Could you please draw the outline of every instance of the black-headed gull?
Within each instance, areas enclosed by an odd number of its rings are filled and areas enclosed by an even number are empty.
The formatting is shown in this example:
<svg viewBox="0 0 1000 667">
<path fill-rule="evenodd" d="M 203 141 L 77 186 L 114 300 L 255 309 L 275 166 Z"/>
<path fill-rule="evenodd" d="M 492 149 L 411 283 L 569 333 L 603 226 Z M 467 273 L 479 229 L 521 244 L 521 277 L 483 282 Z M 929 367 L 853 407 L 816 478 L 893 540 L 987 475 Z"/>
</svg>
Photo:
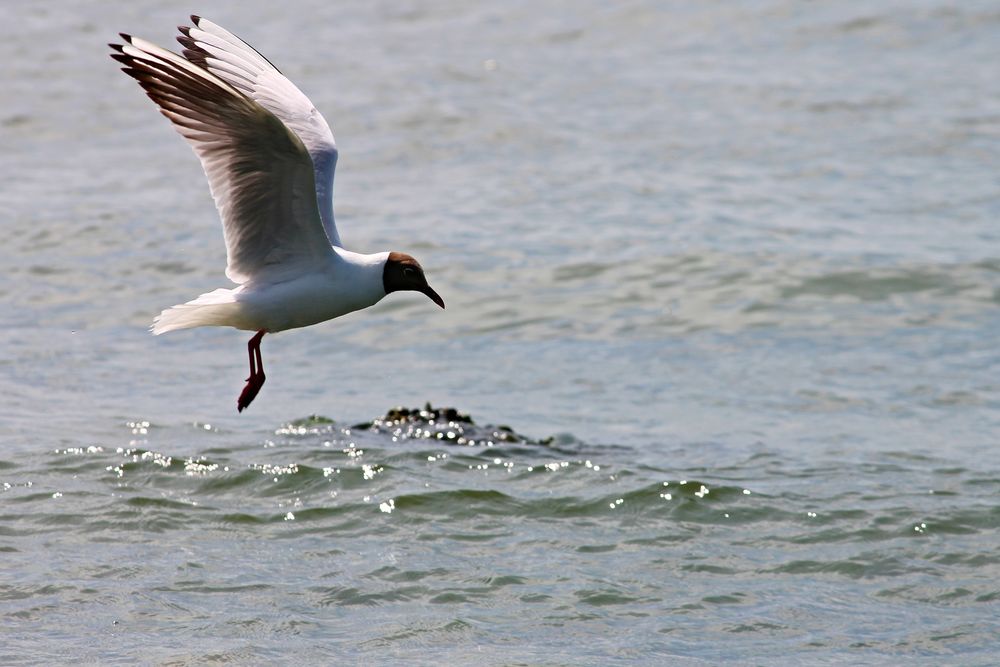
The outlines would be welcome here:
<svg viewBox="0 0 1000 667">
<path fill-rule="evenodd" d="M 255 49 L 218 25 L 193 15 L 194 27 L 180 27 L 183 56 L 123 33 L 124 44 L 110 44 L 124 72 L 135 79 L 199 156 L 221 218 L 227 250 L 226 276 L 239 286 L 233 289 L 221 288 L 163 311 L 153 322 L 154 334 L 198 326 L 228 326 L 257 332 L 248 343 L 250 375 L 237 403 L 240 412 L 254 400 L 265 380 L 259 344 L 265 334 L 316 324 L 373 305 L 394 290 L 420 291 L 444 309 L 443 299 L 429 286 L 418 261 L 401 252 L 362 254 L 343 249 L 333 216 L 332 191 L 338 152 L 330 127 L 306 96 Z"/>
</svg>

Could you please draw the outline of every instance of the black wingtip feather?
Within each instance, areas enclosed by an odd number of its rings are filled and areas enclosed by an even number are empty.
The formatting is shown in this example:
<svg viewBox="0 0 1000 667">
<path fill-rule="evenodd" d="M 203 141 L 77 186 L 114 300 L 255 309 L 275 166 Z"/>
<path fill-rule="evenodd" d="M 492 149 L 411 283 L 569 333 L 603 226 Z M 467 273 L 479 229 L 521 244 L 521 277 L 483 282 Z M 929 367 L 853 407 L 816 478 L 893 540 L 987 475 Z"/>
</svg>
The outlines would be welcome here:
<svg viewBox="0 0 1000 667">
<path fill-rule="evenodd" d="M 191 21 L 197 26 L 202 19 L 200 16 L 192 14 L 190 17 Z"/>
<path fill-rule="evenodd" d="M 108 46 L 115 51 L 119 53 L 123 53 L 123 45 L 115 43 L 108 43 Z"/>
</svg>

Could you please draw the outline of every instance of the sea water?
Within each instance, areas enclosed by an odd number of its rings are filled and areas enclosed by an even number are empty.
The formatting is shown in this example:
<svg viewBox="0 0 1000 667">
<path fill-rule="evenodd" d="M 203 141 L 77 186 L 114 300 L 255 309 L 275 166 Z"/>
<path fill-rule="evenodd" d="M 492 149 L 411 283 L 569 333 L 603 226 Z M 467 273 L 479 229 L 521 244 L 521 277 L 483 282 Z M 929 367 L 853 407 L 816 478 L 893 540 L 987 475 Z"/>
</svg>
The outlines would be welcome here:
<svg viewBox="0 0 1000 667">
<path fill-rule="evenodd" d="M 0 43 L 0 212 L 5 239 L 0 257 L 0 658 L 2 664 L 417 664 L 436 665 L 995 664 L 1000 633 L 1000 353 L 999 14 L 993 2 L 466 2 L 118 3 L 95 1 L 7 4 Z M 106 53 L 120 29 L 168 46 L 189 12 L 201 13 L 247 39 L 305 91 L 334 128 L 340 150 L 335 199 L 340 236 L 357 252 L 400 250 L 417 256 L 449 307 L 443 312 L 419 294 L 394 294 L 376 307 L 329 323 L 263 339 L 267 385 L 247 412 L 234 409 L 247 371 L 246 331 L 194 330 L 153 338 L 146 329 L 159 310 L 227 284 L 221 228 L 196 157 Z"/>
</svg>

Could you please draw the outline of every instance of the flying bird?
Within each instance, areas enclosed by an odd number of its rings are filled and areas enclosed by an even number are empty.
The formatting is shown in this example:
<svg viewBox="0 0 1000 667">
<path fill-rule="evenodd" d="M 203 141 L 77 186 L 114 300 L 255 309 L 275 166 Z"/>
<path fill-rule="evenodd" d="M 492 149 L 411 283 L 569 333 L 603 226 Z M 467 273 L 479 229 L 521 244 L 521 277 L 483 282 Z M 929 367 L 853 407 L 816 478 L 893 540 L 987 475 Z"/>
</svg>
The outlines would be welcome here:
<svg viewBox="0 0 1000 667">
<path fill-rule="evenodd" d="M 410 255 L 394 251 L 364 254 L 344 249 L 333 216 L 332 189 L 338 154 L 332 130 L 310 100 L 266 58 L 237 36 L 204 18 L 192 16 L 193 27 L 179 26 L 183 56 L 122 32 L 123 44 L 109 44 L 123 71 L 133 77 L 199 156 L 222 222 L 227 252 L 226 276 L 238 286 L 215 290 L 161 312 L 152 325 L 153 334 L 200 326 L 228 326 L 255 332 L 248 344 L 250 374 L 236 404 L 239 412 L 251 404 L 265 382 L 260 345 L 264 334 L 313 325 L 375 304 L 392 291 L 420 291 L 443 309 L 445 301 L 430 287 L 420 264 Z"/>
</svg>

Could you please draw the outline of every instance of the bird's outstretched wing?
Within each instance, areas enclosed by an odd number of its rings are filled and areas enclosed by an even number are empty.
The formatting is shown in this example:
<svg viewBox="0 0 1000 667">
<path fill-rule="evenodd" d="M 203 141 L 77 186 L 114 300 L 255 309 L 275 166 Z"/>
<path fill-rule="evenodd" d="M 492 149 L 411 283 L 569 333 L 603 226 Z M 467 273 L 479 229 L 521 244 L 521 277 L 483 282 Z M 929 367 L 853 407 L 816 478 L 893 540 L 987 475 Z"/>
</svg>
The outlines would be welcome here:
<svg viewBox="0 0 1000 667">
<path fill-rule="evenodd" d="M 333 134 L 326 120 L 303 93 L 271 63 L 250 45 L 223 28 L 200 16 L 191 16 L 194 27 L 180 26 L 181 35 L 177 39 L 184 48 L 183 53 L 186 58 L 227 82 L 272 113 L 294 132 L 306 147 L 312 160 L 315 172 L 317 202 L 324 227 L 332 245 L 342 246 L 334 220 L 333 205 L 333 183 L 338 154 Z"/>
<path fill-rule="evenodd" d="M 228 255 L 227 276 L 236 283 L 258 280 L 280 281 L 305 272 L 333 255 L 318 212 L 312 161 L 301 140 L 274 114 L 207 70 L 145 40 L 122 34 L 125 44 L 111 44 L 113 57 L 124 65 L 123 72 L 135 78 L 177 130 L 189 142 L 200 159 L 222 220 Z"/>
</svg>

